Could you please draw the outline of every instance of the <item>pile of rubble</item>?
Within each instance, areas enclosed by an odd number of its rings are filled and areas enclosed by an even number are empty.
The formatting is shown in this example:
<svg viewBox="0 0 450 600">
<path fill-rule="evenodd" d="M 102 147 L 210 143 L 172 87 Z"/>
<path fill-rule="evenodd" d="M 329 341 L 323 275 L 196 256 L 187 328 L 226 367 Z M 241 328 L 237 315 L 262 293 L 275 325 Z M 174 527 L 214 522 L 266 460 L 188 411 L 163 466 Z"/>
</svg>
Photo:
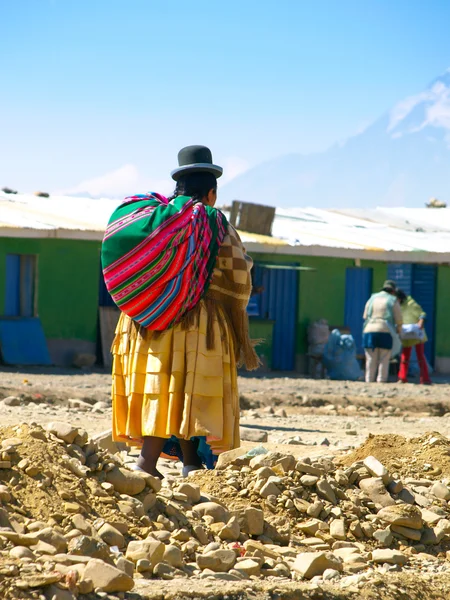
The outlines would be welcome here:
<svg viewBox="0 0 450 600">
<path fill-rule="evenodd" d="M 267 544 L 281 544 L 277 551 L 283 555 L 291 570 L 307 578 L 325 575 L 325 579 L 338 577 L 340 572 L 360 573 L 378 564 L 400 566 L 419 561 L 431 562 L 435 569 L 437 560 L 442 559 L 441 571 L 450 568 L 446 551 L 450 546 L 450 514 L 448 481 L 439 481 L 429 478 L 408 478 L 402 482 L 395 473 L 391 475 L 377 459 L 370 456 L 345 468 L 338 468 L 336 461 L 326 458 L 296 460 L 291 456 L 268 452 L 252 458 L 241 457 L 214 474 L 198 474 L 194 478 L 203 488 L 212 489 L 227 506 L 245 514 L 245 505 L 262 506 L 265 517 L 265 528 L 260 540 Z M 442 442 L 449 446 L 449 441 L 442 437 Z"/>
<path fill-rule="evenodd" d="M 398 473 L 390 472 L 372 455 L 343 466 L 331 457 L 297 459 L 287 454 L 259 449 L 237 457 L 235 452 L 222 455 L 216 471 L 198 472 L 185 481 L 170 471 L 164 481 L 126 468 L 130 458 L 125 451 L 112 455 L 101 441 L 90 440 L 84 431 L 64 423 L 52 423 L 45 429 L 33 424 L 0 429 L 0 597 L 63 600 L 85 597 L 123 598 L 145 579 L 221 581 L 251 583 L 264 581 L 275 584 L 304 580 L 320 586 L 361 587 L 393 571 L 435 575 L 450 572 L 450 488 L 446 479 L 439 480 L 435 470 L 421 477 L 401 479 Z M 449 446 L 448 439 L 429 434 L 428 444 Z"/>
<path fill-rule="evenodd" d="M 450 440 L 439 433 L 428 433 L 423 436 L 407 438 L 401 435 L 389 434 L 369 435 L 363 444 L 343 458 L 342 463 L 348 466 L 373 454 L 391 471 L 398 474 L 403 478 L 410 477 L 419 478 L 426 474 L 427 478 L 445 477 L 450 478 Z"/>
</svg>

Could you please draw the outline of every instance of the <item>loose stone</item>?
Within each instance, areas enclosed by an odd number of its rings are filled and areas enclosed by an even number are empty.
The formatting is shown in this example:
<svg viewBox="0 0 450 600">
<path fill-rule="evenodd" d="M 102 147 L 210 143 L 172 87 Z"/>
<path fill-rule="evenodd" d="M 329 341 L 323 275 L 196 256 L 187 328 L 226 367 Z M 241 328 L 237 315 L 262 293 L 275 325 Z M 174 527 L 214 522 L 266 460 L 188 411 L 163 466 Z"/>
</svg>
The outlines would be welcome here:
<svg viewBox="0 0 450 600">
<path fill-rule="evenodd" d="M 325 552 L 307 552 L 297 555 L 297 557 L 292 565 L 292 569 L 297 572 L 303 577 L 307 579 L 310 579 L 315 576 L 323 574 L 327 569 L 333 569 L 338 571 L 342 571 L 342 562 L 336 557 L 333 554 Z"/>
</svg>

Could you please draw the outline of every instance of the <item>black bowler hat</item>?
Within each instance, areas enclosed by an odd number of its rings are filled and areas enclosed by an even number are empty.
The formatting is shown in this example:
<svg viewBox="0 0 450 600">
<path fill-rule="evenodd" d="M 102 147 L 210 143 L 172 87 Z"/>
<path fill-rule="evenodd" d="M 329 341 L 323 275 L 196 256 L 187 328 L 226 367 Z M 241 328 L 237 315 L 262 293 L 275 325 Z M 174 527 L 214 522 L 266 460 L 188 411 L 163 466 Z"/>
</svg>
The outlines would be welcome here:
<svg viewBox="0 0 450 600">
<path fill-rule="evenodd" d="M 217 179 L 222 175 L 223 171 L 222 167 L 213 164 L 212 159 L 212 153 L 208 147 L 199 145 L 193 145 L 181 149 L 178 154 L 178 159 L 179 167 L 171 172 L 172 177 L 176 182 L 183 174 L 198 172 L 207 172 L 213 174 Z"/>
</svg>

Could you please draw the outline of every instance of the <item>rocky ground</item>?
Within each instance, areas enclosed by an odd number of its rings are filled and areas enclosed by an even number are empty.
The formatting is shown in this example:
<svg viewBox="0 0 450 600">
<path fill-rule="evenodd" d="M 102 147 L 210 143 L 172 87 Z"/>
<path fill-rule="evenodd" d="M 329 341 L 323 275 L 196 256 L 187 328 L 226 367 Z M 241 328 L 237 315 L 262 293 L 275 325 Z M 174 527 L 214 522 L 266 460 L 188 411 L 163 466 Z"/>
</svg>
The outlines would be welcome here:
<svg viewBox="0 0 450 600">
<path fill-rule="evenodd" d="M 331 448 L 343 449 L 361 444 L 369 434 L 402 432 L 409 435 L 418 435 L 428 430 L 450 435 L 450 383 L 443 379 L 431 387 L 409 384 L 405 385 L 389 384 L 384 385 L 268 376 L 264 377 L 240 377 L 242 415 L 241 422 L 246 428 L 242 438 L 258 441 L 267 439 L 271 442 L 287 442 L 311 445 L 329 441 Z M 33 420 L 43 425 L 56 419 L 66 420 L 85 427 L 91 436 L 109 429 L 111 421 L 110 394 L 110 374 L 101 372 L 55 369 L 24 370 L 0 369 L 0 399 L 11 396 L 15 399 L 1 405 L 2 424 L 6 425 Z M 257 430 L 252 436 L 251 430 Z"/>
<path fill-rule="evenodd" d="M 245 598 L 340 599 L 442 599 L 450 597 L 450 418 L 449 385 L 444 381 L 432 387 L 363 384 L 280 378 L 241 378 L 242 448 L 222 456 L 215 471 L 198 472 L 183 480 L 177 463 L 162 461 L 163 481 L 129 470 L 136 457 L 125 448 L 115 448 L 106 432 L 110 427 L 109 378 L 107 374 L 69 371 L 23 372 L 0 371 L 0 593 L 1 599 L 84 600 L 97 599 Z"/>
</svg>

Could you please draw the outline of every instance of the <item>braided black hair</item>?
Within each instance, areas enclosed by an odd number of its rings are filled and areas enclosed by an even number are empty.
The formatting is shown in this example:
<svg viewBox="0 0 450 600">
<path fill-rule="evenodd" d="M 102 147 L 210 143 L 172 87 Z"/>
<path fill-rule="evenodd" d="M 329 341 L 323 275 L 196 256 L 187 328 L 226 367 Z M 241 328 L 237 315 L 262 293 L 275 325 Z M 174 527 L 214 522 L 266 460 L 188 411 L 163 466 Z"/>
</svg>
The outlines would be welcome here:
<svg viewBox="0 0 450 600">
<path fill-rule="evenodd" d="M 396 295 L 401 305 L 404 301 L 405 301 L 407 297 L 406 293 L 402 290 L 401 289 L 397 289 Z"/>
<path fill-rule="evenodd" d="M 209 191 L 217 189 L 217 182 L 216 178 L 212 173 L 204 172 L 194 172 L 181 176 L 177 183 L 173 194 L 168 200 L 172 200 L 178 196 L 182 195 L 191 197 L 195 200 L 201 200 L 208 195 Z"/>
</svg>

